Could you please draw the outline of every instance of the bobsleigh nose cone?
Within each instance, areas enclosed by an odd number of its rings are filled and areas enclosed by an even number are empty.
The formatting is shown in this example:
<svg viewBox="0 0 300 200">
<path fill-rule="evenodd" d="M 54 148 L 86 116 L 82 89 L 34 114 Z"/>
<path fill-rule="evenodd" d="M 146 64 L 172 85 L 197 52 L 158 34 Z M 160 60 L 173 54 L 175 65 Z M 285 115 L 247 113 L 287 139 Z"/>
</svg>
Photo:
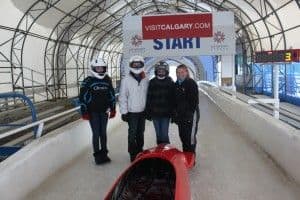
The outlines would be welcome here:
<svg viewBox="0 0 300 200">
<path fill-rule="evenodd" d="M 185 162 L 186 160 L 185 164 L 188 169 L 190 169 L 194 167 L 195 165 L 195 153 L 191 152 L 183 152 L 183 153 L 185 157 Z"/>
</svg>

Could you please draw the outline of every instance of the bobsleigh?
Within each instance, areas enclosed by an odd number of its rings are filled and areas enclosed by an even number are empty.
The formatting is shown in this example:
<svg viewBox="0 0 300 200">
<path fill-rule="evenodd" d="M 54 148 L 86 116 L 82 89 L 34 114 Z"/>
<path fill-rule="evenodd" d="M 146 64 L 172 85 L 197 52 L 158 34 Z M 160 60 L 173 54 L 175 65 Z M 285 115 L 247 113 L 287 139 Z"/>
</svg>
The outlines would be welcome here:
<svg viewBox="0 0 300 200">
<path fill-rule="evenodd" d="M 156 147 L 146 150 L 139 154 L 132 164 L 126 169 L 116 181 L 106 196 L 104 200 L 190 200 L 191 197 L 188 170 L 194 166 L 195 160 L 194 154 L 190 153 L 184 153 L 170 145 L 160 145 Z"/>
</svg>

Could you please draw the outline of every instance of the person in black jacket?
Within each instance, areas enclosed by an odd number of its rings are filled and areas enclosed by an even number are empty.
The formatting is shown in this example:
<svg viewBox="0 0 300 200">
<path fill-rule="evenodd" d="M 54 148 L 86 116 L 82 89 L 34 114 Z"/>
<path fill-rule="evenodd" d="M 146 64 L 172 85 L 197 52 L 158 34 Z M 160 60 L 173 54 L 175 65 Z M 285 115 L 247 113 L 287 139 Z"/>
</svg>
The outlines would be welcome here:
<svg viewBox="0 0 300 200">
<path fill-rule="evenodd" d="M 165 62 L 160 62 L 155 65 L 155 77 L 150 80 L 147 96 L 146 107 L 146 117 L 148 120 L 152 120 L 155 128 L 156 134 L 157 144 L 166 143 L 170 143 L 169 138 L 168 131 L 169 127 L 170 119 L 172 115 L 174 107 L 174 99 L 175 85 L 173 81 L 169 75 L 169 65 Z"/>
<path fill-rule="evenodd" d="M 89 72 L 89 76 L 85 78 L 81 85 L 79 98 L 81 105 L 81 109 L 82 119 L 89 120 L 93 135 L 92 139 L 95 162 L 96 164 L 100 164 L 110 162 L 110 158 L 107 156 L 108 152 L 107 145 L 107 131 L 106 133 L 108 118 L 112 118 L 116 116 L 115 101 L 115 94 L 111 79 L 107 74 L 107 65 L 102 59 L 96 59 L 91 62 L 91 66 Z M 99 144 L 99 138 L 101 145 L 101 150 Z"/>
<path fill-rule="evenodd" d="M 188 152 L 192 153 L 192 156 L 195 156 L 196 144 L 196 135 L 198 127 L 198 124 L 200 116 L 198 104 L 199 104 L 198 89 L 197 83 L 189 77 L 189 72 L 187 67 L 183 64 L 178 66 L 176 70 L 177 80 L 175 84 L 175 89 L 176 87 L 175 94 L 176 98 L 175 99 L 175 110 L 172 121 L 178 125 L 179 131 L 179 135 L 182 142 L 182 147 L 184 152 Z"/>
</svg>

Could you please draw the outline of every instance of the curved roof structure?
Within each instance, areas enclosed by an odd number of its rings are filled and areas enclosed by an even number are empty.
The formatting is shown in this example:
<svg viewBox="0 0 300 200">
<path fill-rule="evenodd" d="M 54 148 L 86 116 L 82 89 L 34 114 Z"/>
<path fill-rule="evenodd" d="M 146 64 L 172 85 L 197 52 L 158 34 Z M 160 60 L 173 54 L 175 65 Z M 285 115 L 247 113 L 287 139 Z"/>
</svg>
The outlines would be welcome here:
<svg viewBox="0 0 300 200">
<path fill-rule="evenodd" d="M 78 91 L 78 83 L 85 75 L 85 69 L 90 59 L 99 56 L 104 58 L 109 64 L 111 74 L 117 82 L 120 78 L 119 66 L 122 58 L 122 20 L 125 15 L 143 15 L 169 13 L 228 11 L 235 12 L 235 23 L 237 51 L 247 57 L 247 61 L 251 63 L 255 51 L 300 48 L 300 40 L 297 34 L 300 29 L 300 23 L 299 0 L 163 0 L 110 0 L 78 0 L 74 1 L 66 0 L 5 0 L 1 3 L 0 38 L 0 65 L 3 71 L 10 72 L 11 78 L 4 82 L 11 86 L 13 91 L 21 91 L 28 94 L 34 86 L 41 96 L 48 99 L 71 96 Z M 30 76 L 34 76 L 34 83 L 29 82 Z"/>
</svg>

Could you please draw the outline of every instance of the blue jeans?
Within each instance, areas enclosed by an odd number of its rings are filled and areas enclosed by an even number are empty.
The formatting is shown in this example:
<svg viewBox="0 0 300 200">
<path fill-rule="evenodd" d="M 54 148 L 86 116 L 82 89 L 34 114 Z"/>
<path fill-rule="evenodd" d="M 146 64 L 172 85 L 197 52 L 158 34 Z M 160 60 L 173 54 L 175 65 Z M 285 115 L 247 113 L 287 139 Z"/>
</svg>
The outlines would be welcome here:
<svg viewBox="0 0 300 200">
<path fill-rule="evenodd" d="M 92 131 L 93 135 L 92 140 L 94 153 L 96 153 L 100 151 L 99 140 L 100 138 L 101 147 L 101 151 L 108 153 L 107 146 L 107 130 L 108 114 L 106 113 L 101 113 L 91 112 L 90 115 L 90 124 Z"/>
<path fill-rule="evenodd" d="M 170 143 L 169 139 L 169 135 L 168 134 L 170 118 L 162 117 L 164 118 L 153 118 L 153 122 L 156 133 L 157 144 L 166 143 Z"/>
</svg>

